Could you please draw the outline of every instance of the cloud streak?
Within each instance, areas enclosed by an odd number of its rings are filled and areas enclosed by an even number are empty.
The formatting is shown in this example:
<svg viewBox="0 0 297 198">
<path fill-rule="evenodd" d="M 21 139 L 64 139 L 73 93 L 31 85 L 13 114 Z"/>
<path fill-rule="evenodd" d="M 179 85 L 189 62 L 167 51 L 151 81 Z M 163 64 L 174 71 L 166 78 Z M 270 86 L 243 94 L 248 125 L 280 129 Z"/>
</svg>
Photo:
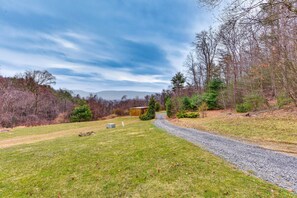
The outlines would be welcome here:
<svg viewBox="0 0 297 198">
<path fill-rule="evenodd" d="M 12 0 L 10 4 L 5 1 L 0 0 L 0 55 L 1 75 L 11 76 L 29 69 L 34 70 L 46 69 L 53 73 L 58 79 L 57 86 L 73 89 L 73 85 L 88 91 L 98 91 L 106 89 L 156 91 L 167 88 L 174 73 L 183 69 L 182 64 L 191 46 L 196 30 L 202 28 L 207 25 L 207 18 L 209 14 L 198 9 L 194 0 L 166 0 L 162 1 L 156 0 L 146 1 L 142 0 L 120 1 L 122 0 L 74 2 L 69 0 L 61 1 L 56 0 L 48 1 L 35 0 L 19 1 Z M 198 20 L 203 18 L 203 22 Z"/>
</svg>

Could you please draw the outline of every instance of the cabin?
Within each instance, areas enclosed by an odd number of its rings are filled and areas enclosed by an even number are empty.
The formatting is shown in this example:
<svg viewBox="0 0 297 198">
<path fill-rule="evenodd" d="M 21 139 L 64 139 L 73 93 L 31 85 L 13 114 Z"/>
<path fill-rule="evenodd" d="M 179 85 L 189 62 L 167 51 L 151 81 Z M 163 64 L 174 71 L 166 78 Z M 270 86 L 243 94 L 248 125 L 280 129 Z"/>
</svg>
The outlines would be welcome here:
<svg viewBox="0 0 297 198">
<path fill-rule="evenodd" d="M 146 112 L 148 109 L 148 107 L 146 106 L 142 107 L 134 107 L 130 108 L 129 112 L 130 114 L 130 116 L 139 116 L 145 113 L 146 113 Z"/>
</svg>

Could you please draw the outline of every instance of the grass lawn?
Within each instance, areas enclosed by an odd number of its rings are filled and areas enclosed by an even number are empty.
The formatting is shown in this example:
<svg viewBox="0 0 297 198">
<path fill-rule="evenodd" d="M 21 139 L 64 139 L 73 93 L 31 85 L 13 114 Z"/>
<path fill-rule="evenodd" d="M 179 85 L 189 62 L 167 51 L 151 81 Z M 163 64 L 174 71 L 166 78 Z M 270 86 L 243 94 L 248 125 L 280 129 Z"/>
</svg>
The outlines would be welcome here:
<svg viewBox="0 0 297 198">
<path fill-rule="evenodd" d="M 163 131 L 156 128 L 149 122 L 141 122 L 137 120 L 125 118 L 129 120 L 124 128 L 120 126 L 115 129 L 108 130 L 102 127 L 107 121 L 88 123 L 91 125 L 96 124 L 98 128 L 95 135 L 87 137 L 78 137 L 77 134 L 32 144 L 15 146 L 10 148 L 0 149 L 0 197 L 135 197 L 268 197 L 292 197 L 296 196 L 287 191 L 237 170 L 225 161 L 181 139 L 169 135 Z M 29 128 L 43 134 L 40 130 L 45 129 L 49 133 L 61 130 L 61 125 L 55 125 L 43 127 Z M 66 129 L 77 128 L 77 124 L 68 124 Z M 30 135 L 29 129 L 19 129 L 19 133 L 23 130 Z M 87 122 L 80 125 L 88 126 Z M 120 122 L 119 118 L 114 122 Z"/>
<path fill-rule="evenodd" d="M 279 150 L 297 154 L 297 118 L 259 117 L 253 117 L 235 116 L 221 115 L 219 116 L 212 116 L 205 118 L 171 120 L 177 125 L 199 129 L 209 131 L 220 134 L 251 141 L 258 143 L 263 146 L 277 150 Z"/>
<path fill-rule="evenodd" d="M 76 123 L 67 123 L 52 125 L 47 125 L 35 127 L 24 127 L 26 128 L 21 127 L 15 128 L 8 132 L 2 133 L 0 133 L 0 141 L 2 140 L 14 138 L 19 137 L 23 137 L 31 135 L 38 135 L 54 133 L 58 132 L 62 132 L 70 130 L 86 128 L 87 130 L 98 129 L 99 126 L 101 130 L 102 129 L 104 128 L 106 123 L 110 122 L 110 120 L 105 120 L 103 121 L 84 122 Z M 127 117 L 119 119 L 117 118 L 112 121 L 119 125 L 120 125 L 122 120 L 123 121 L 129 123 L 132 121 L 136 121 L 135 120 Z"/>
</svg>

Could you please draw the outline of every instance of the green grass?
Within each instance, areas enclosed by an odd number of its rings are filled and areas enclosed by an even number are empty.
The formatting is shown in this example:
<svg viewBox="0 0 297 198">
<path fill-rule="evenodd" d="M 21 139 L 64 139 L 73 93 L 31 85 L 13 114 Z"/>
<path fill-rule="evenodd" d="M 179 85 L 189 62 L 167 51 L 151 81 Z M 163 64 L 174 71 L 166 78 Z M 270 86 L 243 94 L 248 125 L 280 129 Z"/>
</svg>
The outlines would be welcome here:
<svg viewBox="0 0 297 198">
<path fill-rule="evenodd" d="M 0 150 L 0 197 L 59 197 L 116 197 L 294 197 L 294 195 L 273 185 L 237 170 L 223 160 L 181 139 L 169 135 L 163 131 L 156 128 L 149 122 L 142 122 L 138 121 L 116 129 L 109 130 L 105 129 L 97 130 L 95 135 L 81 138 L 76 135 L 38 143 L 13 147 Z M 59 125 L 44 127 L 50 131 L 61 130 Z M 77 124 L 69 124 L 66 129 L 75 128 Z"/>
<path fill-rule="evenodd" d="M 64 131 L 72 129 L 89 128 L 94 128 L 99 127 L 97 128 L 103 129 L 104 128 L 106 123 L 111 122 L 111 120 L 106 120 L 102 121 L 85 122 L 75 123 L 67 123 L 51 125 L 40 126 L 36 127 L 16 128 L 11 130 L 11 131 L 3 133 L 0 133 L 0 140 L 3 140 L 18 137 L 22 137 L 32 135 L 36 135 L 47 134 L 56 132 L 60 131 Z M 121 125 L 121 121 L 128 122 L 133 121 L 133 118 L 125 117 L 121 117 L 123 118 L 117 118 L 112 120 L 113 123 L 114 121 L 117 125 Z"/>
</svg>

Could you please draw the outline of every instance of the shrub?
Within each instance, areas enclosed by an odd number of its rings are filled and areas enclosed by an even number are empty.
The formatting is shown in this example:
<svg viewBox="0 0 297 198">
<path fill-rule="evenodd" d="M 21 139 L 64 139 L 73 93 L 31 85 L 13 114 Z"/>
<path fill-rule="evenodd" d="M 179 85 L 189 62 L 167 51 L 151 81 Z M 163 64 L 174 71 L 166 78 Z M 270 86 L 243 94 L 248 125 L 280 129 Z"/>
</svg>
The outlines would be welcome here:
<svg viewBox="0 0 297 198">
<path fill-rule="evenodd" d="M 150 115 L 149 117 L 149 115 L 145 113 L 146 114 L 143 114 L 139 116 L 140 120 L 145 121 L 153 119 L 153 117 L 152 119 Z"/>
<path fill-rule="evenodd" d="M 92 113 L 89 106 L 87 105 L 83 105 L 76 107 L 73 111 L 70 117 L 70 121 L 73 122 L 77 122 L 90 121 L 92 118 Z"/>
<path fill-rule="evenodd" d="M 114 112 L 115 115 L 119 116 L 123 116 L 127 115 L 127 112 L 125 110 L 121 109 L 115 109 Z"/>
<path fill-rule="evenodd" d="M 5 113 L 1 115 L 0 120 L 0 126 L 4 128 L 13 128 L 14 126 L 14 115 L 11 113 Z"/>
<path fill-rule="evenodd" d="M 158 102 L 156 102 L 155 107 L 155 111 L 158 112 L 160 111 L 161 107 L 160 103 Z"/>
<path fill-rule="evenodd" d="M 195 112 L 189 112 L 191 113 L 187 113 L 186 116 L 188 118 L 198 118 L 200 116 L 199 113 Z"/>
<path fill-rule="evenodd" d="M 181 101 L 181 107 L 180 109 L 184 111 L 195 111 L 199 108 L 197 107 L 200 106 L 202 102 L 203 101 L 202 96 L 198 95 L 194 95 L 191 97 L 187 97 L 187 96 L 182 98 Z"/>
<path fill-rule="evenodd" d="M 261 95 L 257 94 L 252 94 L 244 97 L 244 102 L 249 109 L 249 107 L 253 108 L 251 110 L 255 111 L 259 109 L 265 102 L 265 100 Z"/>
<path fill-rule="evenodd" d="M 214 92 L 208 92 L 204 93 L 202 97 L 203 97 L 203 101 L 207 104 L 208 108 L 208 109 L 212 110 L 217 109 L 219 108 L 218 103 L 218 94 Z"/>
<path fill-rule="evenodd" d="M 155 105 L 156 103 L 154 98 L 153 96 L 150 98 L 149 105 L 147 112 L 144 114 L 139 116 L 140 120 L 146 121 L 144 120 L 150 120 L 155 118 Z"/>
<path fill-rule="evenodd" d="M 202 119 L 203 118 L 206 117 L 206 111 L 208 110 L 208 106 L 206 102 L 201 102 L 203 103 L 199 106 L 198 110 L 201 114 Z"/>
<path fill-rule="evenodd" d="M 281 108 L 286 105 L 291 103 L 292 101 L 291 97 L 290 99 L 286 94 L 279 94 L 281 95 L 277 96 L 277 107 L 280 108 Z"/>
<path fill-rule="evenodd" d="M 48 123 L 46 121 L 41 119 L 36 115 L 32 114 L 33 115 L 28 115 L 26 119 L 25 125 L 28 126 L 35 126 L 44 124 Z"/>
<path fill-rule="evenodd" d="M 201 95 L 196 94 L 192 96 L 191 99 L 192 110 L 197 110 L 200 105 L 201 107 L 202 102 L 203 104 L 203 99 Z"/>
<path fill-rule="evenodd" d="M 199 117 L 199 113 L 195 112 L 178 112 L 176 116 L 180 119 L 183 118 L 198 118 Z"/>
<path fill-rule="evenodd" d="M 185 118 L 185 112 L 178 112 L 176 115 L 177 118 L 182 119 L 180 118 Z"/>
<path fill-rule="evenodd" d="M 171 118 L 173 116 L 172 107 L 172 102 L 170 98 L 169 97 L 166 101 L 166 105 L 165 103 L 166 107 L 166 113 L 169 118 Z"/>
<path fill-rule="evenodd" d="M 58 114 L 58 116 L 54 119 L 53 123 L 57 123 L 55 124 L 61 123 L 65 123 L 69 122 L 69 113 L 65 112 L 63 113 Z"/>
<path fill-rule="evenodd" d="M 191 106 L 192 108 L 191 102 L 189 97 L 185 97 L 183 98 L 182 99 L 182 110 L 191 110 L 192 109 Z"/>
<path fill-rule="evenodd" d="M 247 103 L 242 103 L 237 105 L 236 106 L 236 111 L 239 113 L 245 113 L 251 111 L 253 108 L 251 104 Z"/>
<path fill-rule="evenodd" d="M 220 92 L 223 87 L 223 83 L 222 80 L 218 79 L 214 79 L 209 82 L 207 91 L 203 94 L 202 99 L 203 97 L 203 101 L 207 103 L 208 109 L 212 110 L 220 108 L 218 104 L 218 97 Z"/>
</svg>

